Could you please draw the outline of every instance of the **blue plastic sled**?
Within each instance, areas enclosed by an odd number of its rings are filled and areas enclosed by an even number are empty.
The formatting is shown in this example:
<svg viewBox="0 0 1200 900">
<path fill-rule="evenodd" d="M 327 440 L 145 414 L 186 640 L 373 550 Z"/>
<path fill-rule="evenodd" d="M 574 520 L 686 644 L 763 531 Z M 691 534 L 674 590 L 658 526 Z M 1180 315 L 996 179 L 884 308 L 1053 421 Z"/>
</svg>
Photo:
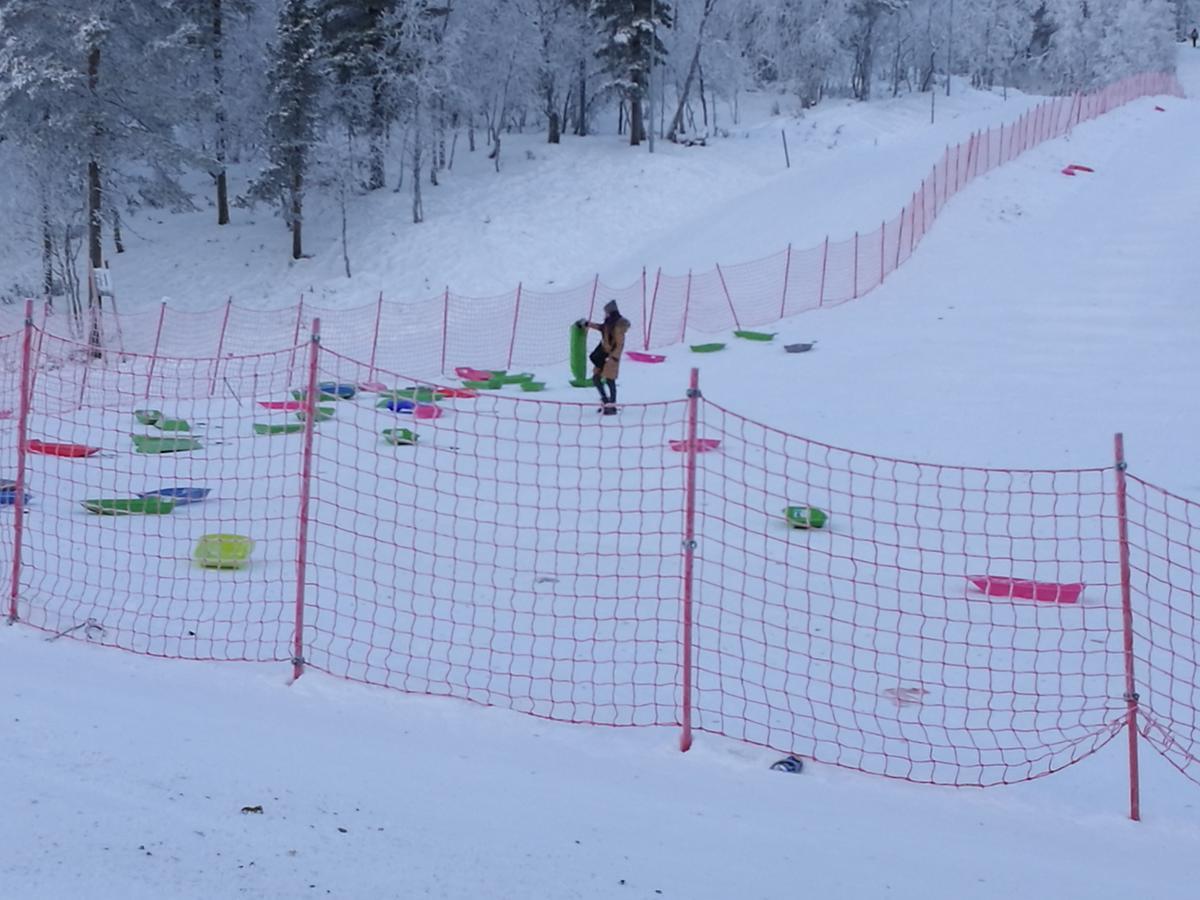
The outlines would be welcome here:
<svg viewBox="0 0 1200 900">
<path fill-rule="evenodd" d="M 16 504 L 16 492 L 15 487 L 0 488 L 0 506 L 11 506 Z M 23 494 L 23 503 L 28 503 L 31 497 L 30 492 L 26 491 Z"/>
<path fill-rule="evenodd" d="M 330 382 L 321 382 L 318 387 L 321 393 L 335 396 L 340 399 L 346 400 L 351 399 L 355 396 L 357 389 L 355 385 L 342 383 Z"/>
<path fill-rule="evenodd" d="M 406 399 L 393 398 L 386 401 L 386 408 L 394 412 L 401 413 L 412 413 L 417 404 L 412 400 Z"/>
<path fill-rule="evenodd" d="M 142 492 L 138 496 L 142 498 L 162 498 L 174 500 L 176 507 L 204 500 L 210 492 L 210 488 L 200 487 L 171 487 L 148 492 Z"/>
</svg>

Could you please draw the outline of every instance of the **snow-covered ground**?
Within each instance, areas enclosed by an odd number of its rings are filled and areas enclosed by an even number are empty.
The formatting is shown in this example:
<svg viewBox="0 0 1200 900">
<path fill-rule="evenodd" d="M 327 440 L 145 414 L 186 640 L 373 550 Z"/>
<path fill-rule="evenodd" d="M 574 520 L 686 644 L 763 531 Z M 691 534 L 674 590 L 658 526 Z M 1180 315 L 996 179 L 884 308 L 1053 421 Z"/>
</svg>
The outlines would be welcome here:
<svg viewBox="0 0 1200 900">
<path fill-rule="evenodd" d="M 1194 895 L 1200 790 L 1144 747 L 1142 824 L 1126 821 L 1123 739 L 1065 771 L 1032 783 L 981 791 L 907 785 L 815 765 L 798 779 L 767 771 L 773 753 L 702 735 L 690 753 L 678 754 L 672 729 L 611 730 L 556 724 L 495 710 L 351 685 L 312 673 L 289 687 L 286 667 L 159 662 L 16 628 L 0 630 L 0 780 L 0 895 L 13 896 L 701 897 L 1186 897 Z M 1126 431 L 1133 471 L 1189 496 L 1200 495 L 1190 456 L 1197 432 L 1193 245 L 1200 234 L 1200 211 L 1185 193 L 1200 175 L 1200 105 L 1174 98 L 1134 103 L 972 184 L 949 206 L 912 261 L 864 300 L 783 322 L 775 345 L 738 344 L 701 362 L 702 388 L 715 402 L 793 432 L 863 450 L 938 462 L 1014 466 L 1105 465 L 1115 429 Z M 575 280 L 594 269 L 627 273 L 644 261 L 684 267 L 710 264 L 718 247 L 744 258 L 894 213 L 948 138 L 1014 115 L 1010 107 L 962 108 L 961 132 L 927 128 L 915 103 L 902 101 L 886 109 L 841 108 L 817 114 L 854 116 L 858 148 L 818 154 L 786 175 L 769 171 L 776 123 L 747 139 L 744 161 L 731 145 L 675 152 L 723 160 L 687 173 L 628 228 L 609 193 L 596 220 L 547 201 L 545 223 L 528 201 L 529 184 L 509 195 L 511 223 L 493 245 L 459 220 L 440 234 L 455 263 L 432 273 L 391 256 L 378 275 L 415 297 L 444 281 L 490 293 L 519 278 Z M 179 300 L 206 306 L 219 278 L 277 306 L 278 269 L 241 256 L 252 276 L 181 262 Z M 678 398 L 697 358 L 677 349 L 662 366 L 624 366 L 623 400 Z M 168 219 L 155 258 L 176 258 L 194 227 Z M 808 190 L 813 231 L 780 213 L 782 196 L 799 203 Z M 1200 92 L 1200 54 L 1182 53 L 1184 87 Z M 461 186 L 461 209 L 482 219 L 490 198 Z M 812 354 L 788 357 L 777 346 L 785 338 L 820 339 Z M 146 285 L 168 294 L 169 267 L 147 264 Z M 132 251 L 118 275 L 126 296 L 138 296 Z M 1096 167 L 1092 176 L 1067 178 L 1058 172 L 1069 161 Z M 549 370 L 550 399 L 579 399 Z M 319 290 L 336 290 L 330 253 Z M 254 234 L 282 243 L 274 222 Z M 722 186 L 701 203 L 696 184 Z M 665 208 L 679 211 L 673 224 L 656 217 Z M 503 271 L 497 283 L 470 280 Z"/>
</svg>

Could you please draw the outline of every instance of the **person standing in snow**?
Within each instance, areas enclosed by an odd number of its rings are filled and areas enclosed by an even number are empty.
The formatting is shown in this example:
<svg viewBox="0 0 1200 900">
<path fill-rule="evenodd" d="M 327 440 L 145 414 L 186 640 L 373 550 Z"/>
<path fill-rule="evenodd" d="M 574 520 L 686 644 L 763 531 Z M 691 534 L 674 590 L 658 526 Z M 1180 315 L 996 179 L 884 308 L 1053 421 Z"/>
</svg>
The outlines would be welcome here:
<svg viewBox="0 0 1200 900">
<path fill-rule="evenodd" d="M 1195 26 L 1191 31 L 1189 36 L 1191 40 L 1193 48 L 1197 48 L 1197 41 L 1200 36 L 1200 32 Z"/>
<path fill-rule="evenodd" d="M 576 325 L 600 331 L 600 343 L 589 356 L 594 367 L 592 381 L 600 394 L 603 414 L 612 415 L 616 413 L 617 388 L 616 384 L 626 335 L 630 327 L 630 322 L 622 317 L 614 299 L 604 305 L 605 319 L 599 324 L 580 319 Z"/>
</svg>

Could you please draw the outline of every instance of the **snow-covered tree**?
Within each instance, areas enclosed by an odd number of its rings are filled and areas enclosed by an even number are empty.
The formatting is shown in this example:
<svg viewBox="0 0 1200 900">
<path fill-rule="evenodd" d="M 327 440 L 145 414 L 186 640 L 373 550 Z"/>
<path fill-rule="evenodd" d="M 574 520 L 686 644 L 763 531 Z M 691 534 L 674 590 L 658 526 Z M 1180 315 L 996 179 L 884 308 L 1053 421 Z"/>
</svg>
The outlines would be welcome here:
<svg viewBox="0 0 1200 900">
<path fill-rule="evenodd" d="M 646 137 L 642 104 L 645 97 L 652 60 L 665 58 L 666 49 L 659 32 L 671 26 L 671 6 L 666 0 L 592 0 L 590 11 L 600 30 L 602 42 L 597 54 L 605 63 L 610 87 L 616 89 L 628 104 L 630 144 L 637 145 Z"/>
</svg>

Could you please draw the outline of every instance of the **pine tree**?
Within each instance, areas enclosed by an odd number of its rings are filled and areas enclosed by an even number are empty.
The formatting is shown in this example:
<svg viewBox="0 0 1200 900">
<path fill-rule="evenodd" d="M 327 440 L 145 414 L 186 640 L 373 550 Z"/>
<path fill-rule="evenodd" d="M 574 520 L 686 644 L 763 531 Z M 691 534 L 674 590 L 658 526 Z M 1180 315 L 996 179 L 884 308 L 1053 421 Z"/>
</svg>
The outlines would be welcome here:
<svg viewBox="0 0 1200 900">
<path fill-rule="evenodd" d="M 270 108 L 265 127 L 267 144 L 268 165 L 252 186 L 249 193 L 251 200 L 282 201 L 285 217 L 292 234 L 292 258 L 303 258 L 303 208 L 308 170 L 318 135 L 319 106 L 322 86 L 318 22 L 307 0 L 284 0 L 278 23 L 277 43 L 272 50 L 268 76 Z"/>
<path fill-rule="evenodd" d="M 636 146 L 645 138 L 642 105 L 647 89 L 653 54 L 656 61 L 666 57 L 666 48 L 659 35 L 659 29 L 671 27 L 671 5 L 665 0 L 593 0 L 590 13 L 600 28 L 603 42 L 597 53 L 604 63 L 609 76 L 609 86 L 618 90 L 629 104 L 630 144 Z"/>
<path fill-rule="evenodd" d="M 338 85 L 341 113 L 353 131 L 365 126 L 369 139 L 368 175 L 366 185 L 369 190 L 381 189 L 385 184 L 384 143 L 390 112 L 386 96 L 385 51 L 388 35 L 387 23 L 396 13 L 400 5 L 399 0 L 317 0 L 315 9 L 320 25 L 326 57 Z"/>
</svg>

